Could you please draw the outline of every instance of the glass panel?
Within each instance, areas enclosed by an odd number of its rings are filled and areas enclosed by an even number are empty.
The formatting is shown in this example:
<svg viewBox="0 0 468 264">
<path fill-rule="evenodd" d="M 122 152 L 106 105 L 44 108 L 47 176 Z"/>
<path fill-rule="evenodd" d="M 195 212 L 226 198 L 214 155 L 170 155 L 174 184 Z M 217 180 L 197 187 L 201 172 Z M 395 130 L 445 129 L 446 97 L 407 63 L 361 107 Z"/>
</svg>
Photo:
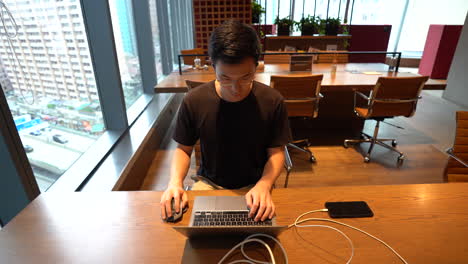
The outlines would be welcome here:
<svg viewBox="0 0 468 264">
<path fill-rule="evenodd" d="M 11 17 L 4 11 L 6 29 L 9 36 L 4 35 L 0 42 L 0 82 L 6 97 L 22 142 L 40 189 L 43 193 L 90 147 L 105 130 L 88 44 L 79 1 L 73 0 L 54 1 L 40 0 L 29 1 L 3 0 L 11 13 Z M 12 16 L 18 25 L 16 32 Z"/>
<path fill-rule="evenodd" d="M 131 0 L 109 0 L 110 9 L 114 35 L 115 42 L 123 90 L 127 109 L 141 96 L 143 92 L 141 74 L 136 39 Z"/>
<path fill-rule="evenodd" d="M 379 25 L 388 24 L 392 25 L 391 33 L 388 47 L 388 51 L 394 51 L 396 43 L 401 24 L 402 17 L 404 10 L 405 4 L 407 0 L 382 1 L 376 0 L 356 0 L 354 6 L 351 24 L 356 24 Z M 348 17 L 350 20 L 351 12 L 351 6 L 350 4 Z M 342 8 L 346 8 L 344 4 Z"/>
<path fill-rule="evenodd" d="M 346 0 L 324 0 L 310 1 L 296 0 L 295 13 L 295 20 L 299 21 L 302 16 L 302 8 L 304 3 L 304 17 L 310 16 L 314 16 L 315 11 L 315 16 L 319 16 L 321 19 L 325 19 L 327 16 L 327 6 L 328 8 L 328 17 L 335 18 L 339 17 L 343 23 L 343 17 L 346 5 Z M 315 8 L 315 1 L 317 5 Z M 327 5 L 329 1 L 329 6 Z"/>
<path fill-rule="evenodd" d="M 315 6 L 315 2 L 313 1 L 305 1 L 304 8 L 304 16 L 307 17 L 309 15 L 314 16 Z"/>
<path fill-rule="evenodd" d="M 294 21 L 300 21 L 302 17 L 313 16 L 315 10 L 316 15 L 323 19 L 327 18 L 327 10 L 328 0 L 317 0 L 317 10 L 314 9 L 315 5 L 315 1 L 296 0 L 294 10 Z M 328 9 L 328 17 L 337 19 L 338 15 L 343 23 L 343 16 L 344 12 L 345 0 L 331 0 Z M 301 30 L 297 30 L 295 26 L 295 30 L 299 35 Z"/>
<path fill-rule="evenodd" d="M 149 0 L 149 8 L 151 23 L 153 41 L 155 60 L 156 71 L 157 77 L 162 77 L 162 65 L 161 60 L 160 41 L 160 37 L 157 15 L 156 1 L 154 0 Z"/>
<path fill-rule="evenodd" d="M 463 25 L 465 20 L 468 8 L 468 1 L 464 0 L 453 0 L 448 3 L 437 0 L 413 0 L 409 2 L 408 8 L 398 46 L 398 50 L 404 52 L 404 56 L 421 57 L 425 44 L 430 24 Z"/>
<path fill-rule="evenodd" d="M 279 17 L 280 19 L 285 18 L 289 16 L 290 16 L 290 0 L 284 0 L 280 1 Z M 276 19 L 276 16 L 275 17 Z"/>
<path fill-rule="evenodd" d="M 329 1 L 328 12 L 328 17 L 331 18 L 338 18 L 339 16 L 338 10 L 341 14 L 340 2 L 342 1 L 338 0 L 331 0 Z M 341 22 L 343 23 L 343 18 L 339 17 L 341 18 Z M 325 5 L 325 8 L 327 8 L 327 5 Z M 326 14 L 325 16 L 322 18 L 326 18 Z"/>
<path fill-rule="evenodd" d="M 306 4 L 302 1 L 304 0 L 295 0 L 295 3 L 293 12 L 293 16 L 295 21 L 299 21 L 302 19 L 303 15 L 303 3 L 304 5 Z M 298 30 L 294 24 L 293 31 L 298 33 L 296 34 L 299 35 L 300 35 L 300 29 Z"/>
<path fill-rule="evenodd" d="M 269 1 L 269 0 L 263 2 L 262 6 L 265 7 L 265 2 L 266 4 L 266 23 L 269 24 L 274 24 L 274 20 L 276 19 L 278 12 L 278 1 L 276 0 Z"/>
<path fill-rule="evenodd" d="M 172 61 L 173 65 L 177 65 L 178 63 L 178 55 L 182 49 L 181 46 L 181 41 L 178 27 L 177 23 L 180 18 L 177 8 L 177 3 L 174 1 L 168 1 L 168 16 L 170 37 L 171 41 Z"/>
</svg>

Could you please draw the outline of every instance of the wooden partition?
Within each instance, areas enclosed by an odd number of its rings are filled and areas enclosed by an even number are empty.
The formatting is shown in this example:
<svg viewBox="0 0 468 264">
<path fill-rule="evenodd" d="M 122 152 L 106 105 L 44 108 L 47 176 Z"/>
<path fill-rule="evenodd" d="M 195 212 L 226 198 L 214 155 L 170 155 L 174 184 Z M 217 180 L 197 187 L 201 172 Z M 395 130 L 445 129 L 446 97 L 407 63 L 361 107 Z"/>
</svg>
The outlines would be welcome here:
<svg viewBox="0 0 468 264">
<path fill-rule="evenodd" d="M 423 75 L 427 75 L 434 79 L 446 79 L 448 75 L 452 61 L 463 26 L 461 25 L 430 25 L 423 53 L 419 67 L 419 74 Z"/>
<path fill-rule="evenodd" d="M 336 36 L 265 36 L 265 50 L 273 50 L 277 51 L 281 49 L 282 51 L 287 46 L 292 46 L 299 50 L 307 50 L 311 47 L 321 50 L 327 50 L 327 45 L 336 45 L 336 50 L 346 50 L 348 43 L 351 38 L 351 35 L 340 35 Z"/>
</svg>

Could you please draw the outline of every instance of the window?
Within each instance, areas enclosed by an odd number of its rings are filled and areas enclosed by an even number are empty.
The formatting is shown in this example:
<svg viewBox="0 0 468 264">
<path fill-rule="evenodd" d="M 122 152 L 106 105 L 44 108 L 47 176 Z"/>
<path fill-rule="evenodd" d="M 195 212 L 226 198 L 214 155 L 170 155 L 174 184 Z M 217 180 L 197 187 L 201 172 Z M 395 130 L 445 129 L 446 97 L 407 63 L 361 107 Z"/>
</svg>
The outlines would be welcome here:
<svg viewBox="0 0 468 264">
<path fill-rule="evenodd" d="M 24 148 L 41 191 L 46 191 L 98 138 L 105 130 L 99 102 L 94 95 L 97 91 L 94 77 L 85 80 L 85 73 L 81 71 L 80 79 L 69 79 L 67 83 L 59 80 L 65 77 L 65 72 L 72 72 L 69 59 L 80 56 L 77 50 L 69 47 L 67 53 L 67 42 L 77 44 L 78 42 L 87 43 L 86 35 L 73 35 L 67 40 L 52 36 L 65 34 L 72 31 L 69 24 L 62 24 L 62 27 L 58 27 L 60 19 L 70 19 L 69 9 L 81 9 L 79 2 L 68 1 L 52 2 L 41 0 L 33 2 L 18 2 L 14 0 L 3 0 L 17 21 L 21 20 L 24 25 L 15 39 L 23 43 L 21 48 L 13 46 L 13 51 L 9 47 L 5 37 L 0 42 L 0 81 Z M 90 88 L 79 92 L 84 94 L 77 100 L 75 95 L 81 85 Z M 92 64 L 90 58 L 81 56 L 80 63 Z M 18 56 L 17 62 L 13 53 L 20 55 L 23 51 L 31 51 L 24 56 Z M 56 62 L 51 60 L 53 56 L 62 57 L 63 61 Z M 11 24 L 10 17 L 5 16 L 6 24 Z M 46 48 L 47 41 L 53 43 L 53 47 Z M 82 26 L 84 20 L 80 17 L 77 21 Z M 60 15 L 49 10 L 61 10 Z M 39 36 L 31 41 L 32 35 Z M 52 64 L 57 65 L 57 69 L 53 68 Z"/>
<path fill-rule="evenodd" d="M 193 16 L 186 14 L 191 14 L 192 10 L 192 1 L 168 1 L 168 12 L 170 33 L 171 41 L 172 62 L 174 65 L 178 64 L 178 56 L 181 50 L 194 48 L 193 35 Z M 182 17 L 185 19 L 180 19 Z"/>
<path fill-rule="evenodd" d="M 162 70 L 161 53 L 160 40 L 159 36 L 160 36 L 159 28 L 157 18 L 157 12 L 156 1 L 152 0 L 149 0 L 149 8 L 151 23 L 154 50 L 155 60 L 156 71 L 156 75 L 158 78 L 162 76 Z"/>
<path fill-rule="evenodd" d="M 273 24 L 275 19 L 278 14 L 278 5 L 277 0 L 271 1 L 270 1 L 265 0 L 260 2 L 262 5 L 266 10 L 266 14 L 262 15 L 264 16 L 262 19 L 262 23 L 265 23 L 265 15 L 266 17 L 266 23 L 269 24 Z M 266 3 L 266 7 L 265 5 Z"/>
<path fill-rule="evenodd" d="M 109 0 L 109 4 L 111 15 L 115 42 L 121 78 L 122 86 L 124 92 L 125 102 L 127 109 L 130 108 L 143 93 L 142 81 L 135 33 L 135 29 L 133 19 L 132 0 Z"/>
<path fill-rule="evenodd" d="M 391 33 L 388 47 L 388 51 L 394 51 L 397 44 L 399 31 L 401 30 L 401 22 L 407 0 L 396 0 L 391 2 L 371 0 L 357 0 L 354 4 L 352 19 L 351 24 L 376 25 L 388 24 L 392 25 Z M 351 13 L 349 13 L 349 19 Z M 398 48 L 397 51 L 401 51 Z M 351 9 L 351 4 L 349 8 Z"/>
<path fill-rule="evenodd" d="M 436 0 L 411 0 L 409 3 L 401 33 L 400 39 L 396 48 L 400 51 L 403 51 L 405 56 L 411 56 L 420 57 L 424 48 L 429 27 L 430 24 L 438 24 L 463 25 L 464 23 L 468 8 L 468 1 L 464 0 L 455 0 L 447 2 L 443 2 Z"/>
<path fill-rule="evenodd" d="M 166 74 L 173 70 L 172 52 L 178 53 L 172 45 L 173 38 L 179 42 L 177 48 L 189 48 L 193 47 L 192 1 L 171 1 L 171 13 L 177 17 L 171 17 L 176 35 L 169 34 L 173 31 L 168 22 L 169 0 L 152 1 L 153 17 L 149 17 L 150 1 L 113 0 L 105 1 L 83 0 L 3 0 L 18 24 L 19 30 L 17 37 L 11 38 L 12 46 L 11 50 L 5 33 L 0 41 L 0 71 L 1 95 L 6 95 L 8 108 L 2 107 L 0 116 L 14 119 L 15 123 L 6 127 L 9 132 L 0 134 L 0 152 L 3 168 L 11 167 L 16 173 L 4 173 L 3 178 L 18 183 L 18 191 L 13 194 L 9 192 L 0 192 L 0 200 L 24 200 L 23 204 L 14 204 L 6 217 L 0 211 L 0 225 L 6 223 L 26 205 L 39 192 L 35 187 L 36 181 L 42 193 L 50 187 L 54 190 L 79 191 L 97 176 L 93 174 L 105 162 L 122 136 L 153 99 L 154 72 L 162 67 Z M 29 164 L 22 162 L 24 153 L 15 147 L 22 143 L 35 175 L 30 175 Z M 5 14 L 5 27 L 10 33 L 14 28 L 7 11 L 3 10 Z M 162 109 L 171 96 L 157 95 L 157 103 Z M 138 53 L 153 54 L 153 46 L 157 56 L 137 57 Z M 16 131 L 22 142 L 16 142 Z M 14 142 L 13 148 L 4 142 Z M 155 34 L 154 47 L 151 34 Z M 140 64 L 145 66 L 140 73 Z M 155 17 L 159 23 L 151 22 Z M 142 36 L 136 42 L 136 35 Z M 5 114 L 4 109 L 12 111 Z M 146 96 L 138 96 L 144 92 Z"/>
<path fill-rule="evenodd" d="M 290 10 L 291 0 L 282 0 L 284 1 L 279 1 L 280 6 L 279 10 L 279 14 L 278 14 L 280 19 L 285 18 L 289 16 L 290 16 Z M 276 19 L 276 16 L 275 17 Z"/>
</svg>

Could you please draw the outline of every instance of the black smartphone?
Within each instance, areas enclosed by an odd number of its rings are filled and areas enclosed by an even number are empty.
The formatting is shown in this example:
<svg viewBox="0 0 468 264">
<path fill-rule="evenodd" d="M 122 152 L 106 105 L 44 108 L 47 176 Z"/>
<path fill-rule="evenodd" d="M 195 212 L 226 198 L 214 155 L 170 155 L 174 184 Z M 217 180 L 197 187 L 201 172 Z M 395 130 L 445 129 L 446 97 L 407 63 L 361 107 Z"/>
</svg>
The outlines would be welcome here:
<svg viewBox="0 0 468 264">
<path fill-rule="evenodd" d="M 368 206 L 366 202 L 362 201 L 349 201 L 345 202 L 326 202 L 325 205 L 331 218 L 353 218 L 368 217 L 372 217 L 373 213 L 369 206 Z"/>
</svg>

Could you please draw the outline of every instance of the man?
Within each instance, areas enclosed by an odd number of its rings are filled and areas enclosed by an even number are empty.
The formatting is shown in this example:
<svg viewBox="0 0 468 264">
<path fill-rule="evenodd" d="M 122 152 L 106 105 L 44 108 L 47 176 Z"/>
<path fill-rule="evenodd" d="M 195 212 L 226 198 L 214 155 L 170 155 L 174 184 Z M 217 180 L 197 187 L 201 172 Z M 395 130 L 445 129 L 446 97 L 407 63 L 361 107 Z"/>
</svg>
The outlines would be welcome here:
<svg viewBox="0 0 468 264">
<path fill-rule="evenodd" d="M 182 207 L 187 206 L 187 196 L 183 188 L 183 180 L 187 173 L 194 144 L 200 139 L 202 158 L 198 174 L 205 179 L 194 184 L 191 190 L 204 189 L 214 189 L 213 184 L 218 188 L 233 189 L 250 189 L 245 197 L 252 218 L 256 221 L 263 221 L 274 216 L 275 207 L 271 197 L 271 190 L 284 165 L 284 145 L 288 143 L 291 137 L 283 98 L 275 89 L 254 80 L 256 69 L 261 51 L 258 37 L 253 28 L 234 20 L 228 20 L 214 30 L 210 38 L 209 53 L 216 75 L 216 80 L 209 82 L 189 91 L 186 95 L 180 107 L 175 132 L 173 138 L 178 144 L 174 154 L 171 170 L 171 178 L 168 186 L 161 199 L 161 213 L 164 220 L 171 215 L 171 201 L 174 197 L 176 211 L 182 210 L 179 205 L 182 200 Z"/>
</svg>

